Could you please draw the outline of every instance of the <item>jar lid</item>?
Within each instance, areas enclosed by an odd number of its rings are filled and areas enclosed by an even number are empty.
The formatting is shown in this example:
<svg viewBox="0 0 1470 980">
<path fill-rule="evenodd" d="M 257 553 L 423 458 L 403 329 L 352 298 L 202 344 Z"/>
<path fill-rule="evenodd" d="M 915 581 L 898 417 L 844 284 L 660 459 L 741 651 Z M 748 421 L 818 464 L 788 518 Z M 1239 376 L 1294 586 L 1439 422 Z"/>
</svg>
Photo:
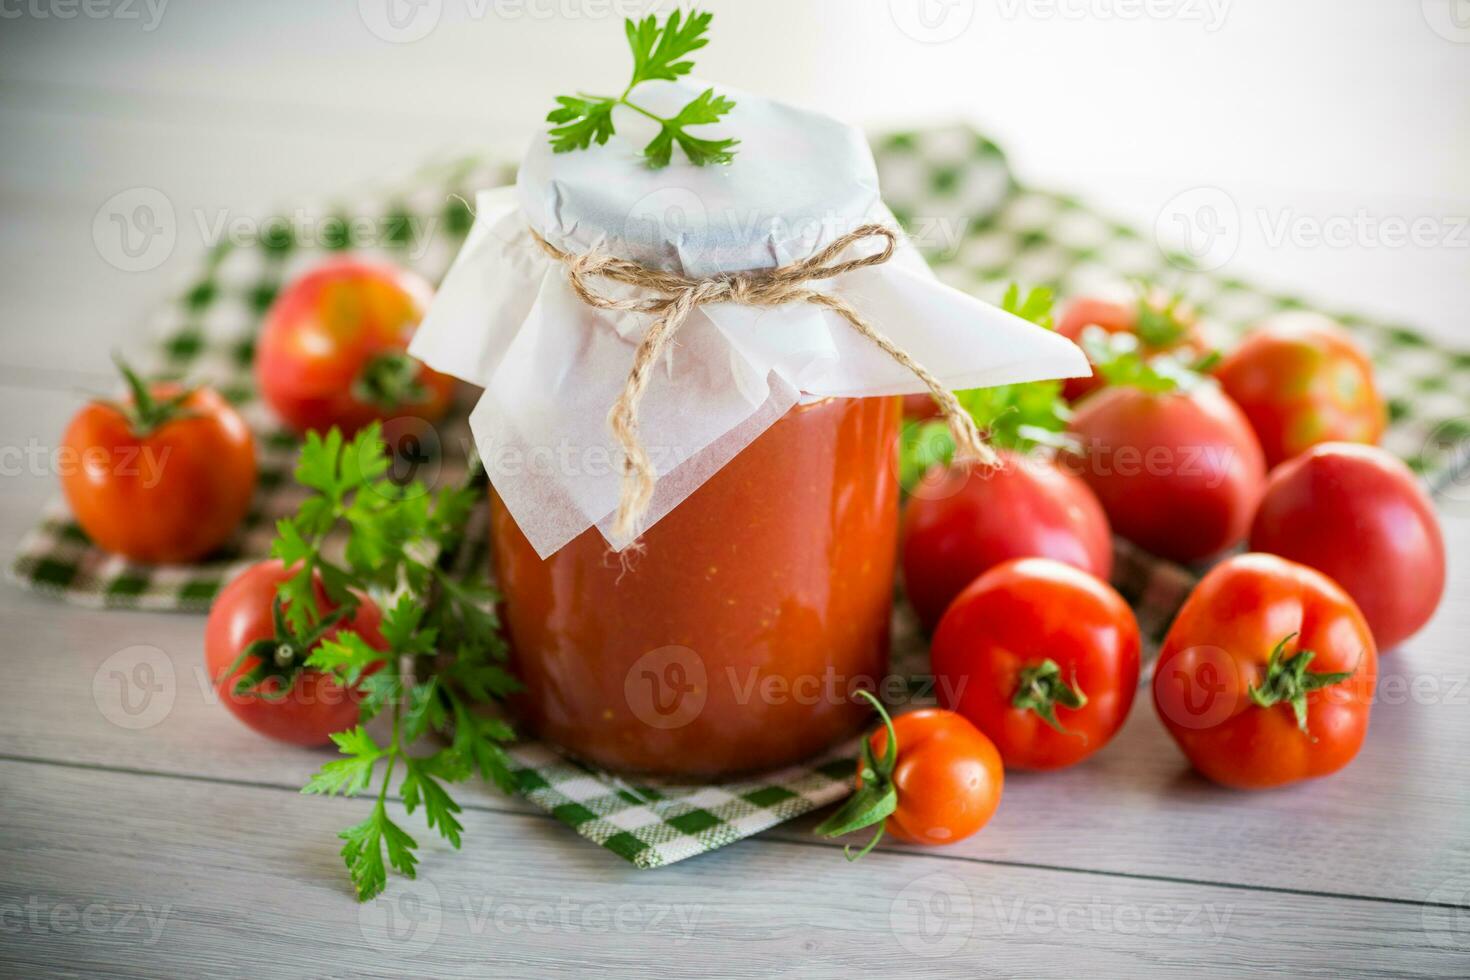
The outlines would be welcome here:
<svg viewBox="0 0 1470 980">
<path fill-rule="evenodd" d="M 605 144 L 577 152 L 554 153 L 544 135 L 532 141 L 521 167 L 516 188 L 522 211 L 532 226 L 555 246 L 575 254 L 598 248 L 648 267 L 698 277 L 776 267 L 807 256 L 881 213 L 878 179 L 870 148 L 860 131 L 833 118 L 720 86 L 716 93 L 734 100 L 736 106 L 721 122 L 695 128 L 700 138 L 740 137 L 734 164 L 694 166 L 676 150 L 668 167 L 648 168 L 640 150 L 658 131 L 658 125 L 626 109 L 617 110 L 617 132 Z M 640 99 L 655 113 L 671 115 L 710 85 L 686 78 L 673 82 L 651 82 L 640 88 Z"/>
</svg>

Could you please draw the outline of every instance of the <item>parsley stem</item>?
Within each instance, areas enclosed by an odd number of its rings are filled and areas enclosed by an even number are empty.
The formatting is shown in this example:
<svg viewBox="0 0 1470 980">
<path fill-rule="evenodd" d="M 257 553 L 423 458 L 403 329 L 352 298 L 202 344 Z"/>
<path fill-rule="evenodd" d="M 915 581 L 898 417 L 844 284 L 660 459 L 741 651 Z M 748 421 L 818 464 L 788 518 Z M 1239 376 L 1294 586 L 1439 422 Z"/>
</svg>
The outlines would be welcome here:
<svg viewBox="0 0 1470 980">
<path fill-rule="evenodd" d="M 581 97 L 605 102 L 609 102 L 626 107 L 662 125 L 669 123 L 670 119 L 659 116 L 629 101 L 627 97 L 637 83 L 636 82 L 629 85 L 621 95 L 617 97 L 602 96 L 584 92 L 578 92 Z"/>
<path fill-rule="evenodd" d="M 392 732 L 389 745 L 387 750 L 388 762 L 383 781 L 379 794 L 377 806 L 382 811 L 385 807 L 385 800 L 391 784 L 393 773 L 398 757 L 401 753 L 400 740 L 400 729 L 401 697 L 394 697 L 392 704 Z"/>
</svg>

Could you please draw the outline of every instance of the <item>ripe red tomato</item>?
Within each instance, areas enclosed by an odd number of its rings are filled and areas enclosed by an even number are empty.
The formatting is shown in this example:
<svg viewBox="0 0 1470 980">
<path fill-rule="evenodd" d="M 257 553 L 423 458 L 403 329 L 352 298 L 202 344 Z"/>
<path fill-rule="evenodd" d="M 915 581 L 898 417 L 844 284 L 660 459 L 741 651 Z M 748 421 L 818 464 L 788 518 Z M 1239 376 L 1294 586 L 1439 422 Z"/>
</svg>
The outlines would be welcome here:
<svg viewBox="0 0 1470 980">
<path fill-rule="evenodd" d="M 884 723 L 867 741 L 857 771 L 857 793 L 835 814 L 815 830 L 825 836 L 838 836 L 877 824 L 881 827 L 859 855 L 872 848 L 885 831 L 908 843 L 931 845 L 954 843 L 975 833 L 987 823 L 1000 803 L 1004 780 L 1003 762 L 993 743 L 970 722 L 954 712 L 936 708 L 915 710 L 892 721 L 875 698 L 862 692 L 878 708 Z"/>
<path fill-rule="evenodd" d="M 1153 290 L 1144 297 L 1128 302 L 1117 302 L 1094 297 L 1079 297 L 1069 304 L 1057 324 L 1058 333 L 1079 345 L 1086 327 L 1095 326 L 1109 333 L 1133 333 L 1141 340 L 1140 354 L 1146 357 L 1180 349 L 1202 355 L 1208 351 L 1208 345 L 1198 327 L 1197 315 L 1192 306 L 1176 301 L 1161 291 Z M 1105 385 L 1103 380 L 1095 371 L 1090 377 L 1066 379 L 1063 388 L 1063 397 L 1074 402 Z"/>
<path fill-rule="evenodd" d="M 1386 407 L 1375 385 L 1371 362 L 1354 341 L 1329 318 L 1315 313 L 1292 311 L 1264 320 L 1214 372 L 1228 395 L 1241 407 L 1258 436 L 1269 467 L 1277 464 L 1321 442 L 1339 441 L 1377 444 L 1386 424 Z"/>
<path fill-rule="evenodd" d="M 1250 532 L 1250 547 L 1306 564 L 1329 575 L 1353 597 L 1371 627 L 1380 651 L 1392 649 L 1427 623 L 1443 595 L 1446 576 L 1446 550 L 1431 500 L 1410 470 L 1390 454 L 1377 448 L 1345 443 L 1322 444 L 1274 469 Z"/>
<path fill-rule="evenodd" d="M 255 354 L 255 378 L 264 398 L 281 419 L 299 432 L 325 432 L 335 425 L 349 435 L 370 422 L 405 415 L 432 421 L 444 414 L 453 393 L 453 379 L 430 370 L 408 356 L 405 350 L 431 298 L 432 288 L 417 275 L 396 267 L 344 257 L 322 265 L 286 286 L 267 315 Z"/>
<path fill-rule="evenodd" d="M 77 522 L 97 546 L 140 563 L 182 563 L 200 559 L 227 542 L 249 510 L 257 478 L 253 437 L 240 415 L 218 394 L 209 388 L 186 389 L 176 384 L 144 385 L 124 368 L 135 394 L 122 403 L 92 402 L 76 414 L 65 432 L 59 457 L 61 484 Z"/>
<path fill-rule="evenodd" d="M 310 668 L 300 668 L 287 694 L 276 700 L 281 684 L 273 678 L 262 683 L 261 690 L 270 697 L 254 693 L 235 694 L 235 680 L 259 662 L 249 656 L 233 671 L 230 667 L 253 642 L 278 638 L 273 612 L 278 586 L 292 574 L 279 561 L 269 560 L 255 564 L 231 581 L 216 597 L 207 620 L 205 634 L 205 664 L 219 697 L 232 713 L 252 729 L 282 741 L 309 746 L 330 744 L 330 734 L 352 728 L 358 722 L 360 693 L 343 688 L 332 675 Z M 292 644 L 295 660 L 301 663 L 320 640 L 335 637 L 340 630 L 349 629 L 359 634 L 372 648 L 386 650 L 388 646 L 379 629 L 382 613 L 371 599 L 360 595 L 356 610 L 350 618 L 333 626 L 313 642 Z M 335 611 L 319 579 L 316 584 L 317 611 L 324 617 Z"/>
<path fill-rule="evenodd" d="M 894 723 L 899 756 L 891 778 L 898 793 L 898 808 L 887 818 L 885 829 L 899 839 L 913 844 L 949 844 L 971 836 L 987 823 L 1000 803 L 1004 779 L 1003 762 L 994 744 L 965 718 L 952 712 L 933 708 L 913 711 L 899 717 Z M 888 743 L 888 730 L 879 728 L 869 739 L 875 756 L 881 759 Z"/>
<path fill-rule="evenodd" d="M 994 741 L 1007 766 L 1025 769 L 1056 769 L 1080 762 L 1106 745 L 1122 726 L 1132 705 L 1140 671 L 1140 635 L 1135 617 L 1123 598 L 1106 583 L 1072 566 L 1043 558 L 1012 560 L 989 570 L 964 590 L 946 612 L 933 639 L 931 653 L 939 703 L 960 713 Z"/>
<path fill-rule="evenodd" d="M 1217 783 L 1238 788 L 1267 788 L 1333 773 L 1355 758 L 1366 734 L 1377 675 L 1377 655 L 1372 633 L 1352 599 L 1321 572 L 1272 555 L 1246 554 L 1223 561 L 1202 579 L 1179 612 L 1160 650 L 1153 683 L 1154 701 L 1163 724 L 1197 770 Z"/>
<path fill-rule="evenodd" d="M 982 573 L 1010 558 L 1044 557 L 1066 562 L 1106 580 L 1111 572 L 1113 556 L 1111 532 L 1101 505 L 1087 485 L 1049 460 L 1000 449 L 1000 467 L 935 470 L 918 487 L 906 506 L 902 532 L 902 563 L 906 592 L 925 629 L 932 629 L 956 595 Z"/>
<path fill-rule="evenodd" d="M 1157 555 L 1186 563 L 1211 556 L 1238 542 L 1245 534 L 1264 485 L 1265 465 L 1259 445 L 1241 411 L 1211 383 L 1205 382 L 1168 392 L 1149 392 L 1133 387 L 1109 387 L 1079 403 L 1069 429 L 1080 439 L 1080 450 L 1063 454 L 1062 463 L 1083 478 L 1097 495 L 1115 532 Z"/>
</svg>

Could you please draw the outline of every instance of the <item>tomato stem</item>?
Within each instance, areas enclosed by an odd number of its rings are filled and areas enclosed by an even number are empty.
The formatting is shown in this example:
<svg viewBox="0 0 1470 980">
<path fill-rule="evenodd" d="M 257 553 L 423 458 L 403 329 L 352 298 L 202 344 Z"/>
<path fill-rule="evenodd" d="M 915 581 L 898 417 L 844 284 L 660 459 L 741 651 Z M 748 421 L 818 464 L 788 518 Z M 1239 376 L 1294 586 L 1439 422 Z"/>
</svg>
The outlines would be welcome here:
<svg viewBox="0 0 1470 980">
<path fill-rule="evenodd" d="M 1047 658 L 1038 663 L 1029 664 L 1020 671 L 1017 687 L 1011 701 L 1012 706 L 1018 709 L 1034 711 L 1050 727 L 1062 734 L 1073 734 L 1060 723 L 1055 714 L 1057 704 L 1073 710 L 1079 709 L 1086 705 L 1088 700 L 1085 694 L 1076 684 L 1075 675 L 1070 684 L 1062 678 L 1061 668 L 1054 660 Z"/>
<path fill-rule="evenodd" d="M 194 394 L 195 389 L 187 388 L 168 398 L 161 400 L 155 398 L 150 388 L 119 354 L 114 353 L 113 360 L 129 390 L 130 398 L 128 402 L 107 402 L 125 418 L 133 434 L 139 438 L 145 438 L 169 422 L 194 417 L 194 413 L 184 410 L 183 405 Z"/>
<path fill-rule="evenodd" d="M 897 761 L 898 739 L 892 720 L 880 701 L 869 691 L 859 690 L 857 694 L 869 701 L 878 712 L 886 729 L 886 737 L 881 757 L 874 757 L 871 737 L 863 738 L 858 776 L 859 788 L 839 810 L 815 828 L 815 832 L 826 837 L 838 837 L 875 825 L 877 829 L 866 845 L 854 854 L 850 846 L 844 848 L 844 855 L 850 861 L 855 861 L 871 851 L 883 837 L 886 819 L 898 808 L 898 792 L 892 781 L 892 774 Z"/>
<path fill-rule="evenodd" d="M 427 399 L 429 393 L 419 379 L 419 363 L 404 351 L 389 351 L 370 358 L 352 384 L 352 395 L 360 401 L 387 410 L 420 403 Z"/>
<path fill-rule="evenodd" d="M 1307 669 L 1316 652 L 1309 650 L 1300 650 L 1288 658 L 1284 656 L 1285 645 L 1300 634 L 1294 632 L 1282 638 L 1269 656 L 1266 675 L 1260 686 L 1251 685 L 1247 691 L 1251 699 L 1258 707 L 1268 708 L 1283 702 L 1290 704 L 1298 727 L 1302 732 L 1307 732 L 1307 695 L 1311 692 L 1344 682 L 1354 674 L 1357 668 L 1343 672 L 1312 672 Z"/>
</svg>

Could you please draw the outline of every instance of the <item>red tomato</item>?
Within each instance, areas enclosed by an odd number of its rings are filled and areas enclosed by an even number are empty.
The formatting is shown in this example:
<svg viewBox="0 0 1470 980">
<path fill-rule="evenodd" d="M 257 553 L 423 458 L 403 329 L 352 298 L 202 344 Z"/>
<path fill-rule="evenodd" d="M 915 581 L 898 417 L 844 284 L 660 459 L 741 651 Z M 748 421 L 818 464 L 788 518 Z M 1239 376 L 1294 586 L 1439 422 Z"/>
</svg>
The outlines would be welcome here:
<svg viewBox="0 0 1470 980">
<path fill-rule="evenodd" d="M 933 708 L 912 711 L 894 721 L 899 756 L 891 779 L 898 792 L 898 808 L 887 818 L 885 829 L 899 839 L 913 844 L 950 844 L 970 836 L 986 825 L 998 806 L 1003 790 L 1004 775 L 1002 759 L 993 743 L 966 719 L 952 712 Z M 871 736 L 872 752 L 881 759 L 888 743 L 888 730 L 881 728 Z"/>
<path fill-rule="evenodd" d="M 343 257 L 319 267 L 286 286 L 269 311 L 258 342 L 255 360 L 255 378 L 267 403 L 289 425 L 299 432 L 325 432 L 335 424 L 348 436 L 369 422 L 405 415 L 432 421 L 444 413 L 452 396 L 454 381 L 409 359 L 405 350 L 431 298 L 432 288 L 418 276 L 396 267 Z"/>
<path fill-rule="evenodd" d="M 1446 576 L 1446 556 L 1442 534 L 1430 499 L 1410 469 L 1382 449 L 1351 444 L 1322 444 L 1274 469 L 1250 533 L 1250 548 L 1283 556 L 1325 572 L 1353 597 L 1370 625 L 1380 650 L 1390 650 L 1421 628 L 1433 614 L 1443 594 Z"/>
<path fill-rule="evenodd" d="M 300 668 L 286 697 L 274 701 L 253 693 L 235 694 L 234 681 L 258 662 L 249 656 L 233 672 L 229 668 L 246 648 L 256 641 L 276 637 L 273 608 L 278 586 L 291 574 L 277 559 L 256 563 L 231 581 L 217 596 L 211 608 L 205 629 L 205 657 L 207 670 L 223 703 L 250 728 L 279 740 L 309 746 L 330 744 L 330 734 L 352 728 L 358 722 L 360 693 L 344 689 L 332 675 L 310 668 Z M 388 646 L 379 629 L 382 614 L 368 597 L 360 597 L 354 616 L 326 632 L 320 639 L 329 639 L 345 628 L 358 633 L 372 648 L 386 650 Z M 318 612 L 325 617 L 335 610 L 318 579 L 316 586 Z M 274 679 L 265 681 L 260 688 L 268 694 L 279 692 L 280 684 Z M 302 661 L 316 644 L 309 644 L 295 654 Z"/>
<path fill-rule="evenodd" d="M 1339 441 L 1377 444 L 1386 426 L 1386 408 L 1374 382 L 1372 364 L 1354 341 L 1329 318 L 1314 313 L 1295 311 L 1276 315 L 1260 324 L 1214 372 L 1228 395 L 1242 408 L 1260 440 L 1268 465 L 1273 466 L 1322 442 Z"/>
<path fill-rule="evenodd" d="M 962 714 L 994 741 L 1007 766 L 1025 769 L 1056 769 L 1080 762 L 1106 745 L 1121 727 L 1131 709 L 1140 671 L 1140 634 L 1134 614 L 1120 595 L 1104 582 L 1069 565 L 1043 558 L 1026 558 L 995 566 L 965 589 L 946 612 L 933 639 L 931 654 L 940 704 Z"/>
<path fill-rule="evenodd" d="M 1153 290 L 1143 299 L 1135 299 L 1129 302 L 1116 302 L 1093 297 L 1079 297 L 1070 303 L 1057 323 L 1057 332 L 1075 343 L 1081 343 L 1082 333 L 1091 325 L 1110 333 L 1134 333 L 1142 340 L 1140 354 L 1145 357 L 1181 349 L 1203 355 L 1209 348 L 1197 326 L 1197 315 L 1191 305 L 1173 302 L 1164 292 Z M 1074 402 L 1105 385 L 1103 379 L 1095 372 L 1089 377 L 1065 379 L 1062 397 Z"/>
<path fill-rule="evenodd" d="M 954 712 L 935 708 L 916 710 L 891 721 L 878 702 L 869 696 L 885 722 L 870 738 L 857 772 L 857 792 L 840 810 L 815 830 L 827 836 L 837 836 L 880 823 L 881 827 L 862 853 L 874 846 L 885 831 L 908 843 L 933 845 L 954 843 L 975 833 L 986 824 L 997 808 L 1003 791 L 1004 773 L 1002 760 L 993 743 L 970 722 Z M 896 756 L 889 750 L 890 732 L 896 742 Z"/>
<path fill-rule="evenodd" d="M 1098 496 L 1114 531 L 1161 557 L 1188 562 L 1211 556 L 1238 542 L 1245 534 L 1264 485 L 1265 465 L 1259 445 L 1241 411 L 1210 382 L 1191 388 L 1157 394 L 1130 387 L 1109 387 L 1079 404 L 1069 429 L 1081 440 L 1080 454 L 1065 453 L 1062 463 L 1082 477 Z"/>
<path fill-rule="evenodd" d="M 1271 555 L 1246 554 L 1223 561 L 1202 579 L 1179 612 L 1161 648 L 1153 683 L 1154 700 L 1163 724 L 1198 771 L 1213 781 L 1236 788 L 1267 788 L 1333 773 L 1355 758 L 1366 734 L 1377 675 L 1377 657 L 1373 636 L 1351 597 L 1319 571 Z"/>
<path fill-rule="evenodd" d="M 179 563 L 200 559 L 227 542 L 249 510 L 257 480 L 253 437 L 242 418 L 220 395 L 207 388 L 195 389 L 170 409 L 169 405 L 187 390 L 175 384 L 157 384 L 124 403 L 92 402 L 75 415 L 62 439 L 61 484 L 78 524 L 99 547 L 138 562 Z"/>
<path fill-rule="evenodd" d="M 1001 449 L 1000 467 L 935 470 L 921 483 L 905 508 L 902 535 L 902 562 L 906 592 L 925 629 L 932 629 L 956 595 L 985 570 L 1014 557 L 1044 557 L 1066 562 L 1106 580 L 1111 573 L 1113 553 L 1110 526 L 1099 502 L 1084 482 L 1047 460 Z"/>
</svg>

